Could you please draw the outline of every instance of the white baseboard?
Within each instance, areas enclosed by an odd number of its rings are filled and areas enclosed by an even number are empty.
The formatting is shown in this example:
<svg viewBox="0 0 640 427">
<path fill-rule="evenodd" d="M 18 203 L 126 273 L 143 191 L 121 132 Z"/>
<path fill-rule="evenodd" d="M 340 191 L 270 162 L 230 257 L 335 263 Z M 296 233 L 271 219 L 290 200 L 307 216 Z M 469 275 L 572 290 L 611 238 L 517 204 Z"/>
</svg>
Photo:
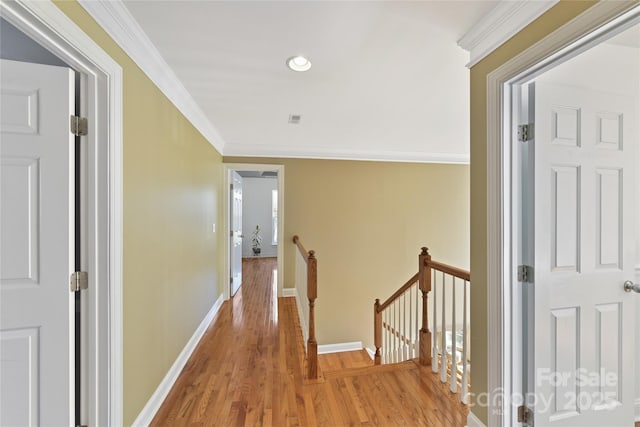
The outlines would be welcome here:
<svg viewBox="0 0 640 427">
<path fill-rule="evenodd" d="M 471 412 L 469 412 L 467 419 L 467 427 L 486 427 L 484 423 Z"/>
<path fill-rule="evenodd" d="M 354 351 L 363 350 L 363 345 L 361 341 L 357 342 L 348 342 L 342 343 L 328 344 L 318 345 L 318 354 L 336 353 L 339 352 Z"/>
<path fill-rule="evenodd" d="M 375 358 L 375 351 L 369 348 L 365 348 L 365 349 L 369 355 L 372 360 L 376 359 Z"/>
<path fill-rule="evenodd" d="M 303 335 L 303 340 L 306 346 L 307 341 L 309 332 L 306 320 L 303 315 L 301 302 L 299 294 L 296 288 L 283 288 L 283 297 L 295 297 L 297 310 L 298 312 L 299 321 Z"/>
<path fill-rule="evenodd" d="M 295 297 L 297 296 L 297 292 L 296 288 L 283 288 L 282 292 L 283 297 Z"/>
<path fill-rule="evenodd" d="M 640 398 L 637 398 L 635 401 L 635 420 L 636 422 L 640 422 Z"/>
<path fill-rule="evenodd" d="M 194 350 L 223 303 L 223 296 L 220 295 L 181 352 L 153 394 L 132 425 L 142 427 L 150 424 L 165 399 Z"/>
</svg>

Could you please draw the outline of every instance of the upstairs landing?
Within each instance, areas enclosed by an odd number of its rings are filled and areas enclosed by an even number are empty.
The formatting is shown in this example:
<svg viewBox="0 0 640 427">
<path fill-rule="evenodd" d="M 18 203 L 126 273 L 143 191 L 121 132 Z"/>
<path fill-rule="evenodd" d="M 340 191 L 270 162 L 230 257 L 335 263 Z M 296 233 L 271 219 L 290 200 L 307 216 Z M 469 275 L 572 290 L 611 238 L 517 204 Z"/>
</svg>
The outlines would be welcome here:
<svg viewBox="0 0 640 427">
<path fill-rule="evenodd" d="M 153 421 L 152 426 L 343 426 L 347 425 L 465 427 L 467 409 L 459 403 L 431 372 L 429 367 L 423 368 L 411 361 L 399 365 L 367 366 L 366 354 L 341 354 L 327 355 L 321 359 L 322 379 L 313 385 L 303 379 L 304 357 L 302 338 L 294 298 L 275 298 L 274 285 L 275 259 L 251 259 L 243 265 L 243 287 L 232 300 L 225 302 L 182 372 Z"/>
</svg>

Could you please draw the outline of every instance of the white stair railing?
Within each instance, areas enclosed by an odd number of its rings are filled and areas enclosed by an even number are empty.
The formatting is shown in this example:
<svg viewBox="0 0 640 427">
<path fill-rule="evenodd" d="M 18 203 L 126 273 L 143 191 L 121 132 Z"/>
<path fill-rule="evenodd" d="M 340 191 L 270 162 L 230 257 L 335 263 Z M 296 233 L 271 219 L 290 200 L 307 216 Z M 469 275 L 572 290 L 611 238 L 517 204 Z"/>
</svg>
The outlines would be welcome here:
<svg viewBox="0 0 640 427">
<path fill-rule="evenodd" d="M 448 383 L 451 392 L 460 394 L 460 400 L 468 405 L 470 382 L 469 300 L 470 272 L 432 260 L 426 248 L 422 248 L 419 258 L 419 271 L 383 303 L 376 299 L 374 306 L 374 341 L 376 349 L 375 364 L 396 363 L 412 359 L 419 359 L 422 366 L 431 364 L 433 373 L 438 375 L 443 383 Z M 431 317 L 427 314 L 431 309 Z"/>
<path fill-rule="evenodd" d="M 439 374 L 441 382 L 449 384 L 451 392 L 456 393 L 460 390 L 460 399 L 463 403 L 468 404 L 470 381 L 470 359 L 469 318 L 469 296 L 470 276 L 469 272 L 434 261 L 428 261 L 432 277 L 432 289 L 433 297 L 431 326 L 432 332 L 432 372 Z"/>
</svg>

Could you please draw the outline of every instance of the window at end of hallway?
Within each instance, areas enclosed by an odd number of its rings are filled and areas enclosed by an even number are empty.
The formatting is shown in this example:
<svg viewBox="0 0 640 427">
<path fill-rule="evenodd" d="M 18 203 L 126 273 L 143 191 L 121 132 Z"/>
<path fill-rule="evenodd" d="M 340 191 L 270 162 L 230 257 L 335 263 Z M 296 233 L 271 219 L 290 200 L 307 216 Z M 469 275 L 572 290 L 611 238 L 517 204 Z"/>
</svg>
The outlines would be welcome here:
<svg viewBox="0 0 640 427">
<path fill-rule="evenodd" d="M 278 214 L 278 190 L 272 190 L 272 245 L 277 245 L 277 234 L 278 236 L 277 230 L 278 220 L 277 222 Z"/>
</svg>

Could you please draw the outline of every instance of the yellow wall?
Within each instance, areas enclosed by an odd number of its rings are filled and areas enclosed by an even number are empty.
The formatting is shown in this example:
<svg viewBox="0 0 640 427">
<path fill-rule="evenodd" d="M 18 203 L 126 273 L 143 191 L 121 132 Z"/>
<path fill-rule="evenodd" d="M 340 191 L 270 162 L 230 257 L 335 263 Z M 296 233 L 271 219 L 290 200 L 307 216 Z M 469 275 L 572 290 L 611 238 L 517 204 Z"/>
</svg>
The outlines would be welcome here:
<svg viewBox="0 0 640 427">
<path fill-rule="evenodd" d="M 487 109 L 486 83 L 488 74 L 518 54 L 596 3 L 592 1 L 574 1 L 562 1 L 484 59 L 471 69 L 471 209 L 473 213 L 471 219 L 471 269 L 473 276 L 471 291 L 471 321 L 474 326 L 471 330 L 471 346 L 473 350 L 473 369 L 472 394 L 477 395 L 487 391 L 487 371 L 478 367 L 487 366 L 487 329 L 477 325 L 487 325 L 487 259 L 486 255 L 487 239 L 487 202 L 487 172 L 486 167 L 487 155 Z M 487 407 L 475 405 L 472 410 L 483 422 L 487 422 Z"/>
<path fill-rule="evenodd" d="M 298 234 L 306 248 L 315 250 L 318 261 L 318 299 L 316 305 L 317 338 L 319 344 L 361 341 L 368 347 L 373 347 L 373 321 L 372 308 L 375 298 L 386 298 L 417 271 L 417 257 L 421 246 L 428 246 L 434 259 L 465 268 L 469 266 L 469 166 L 457 165 L 288 159 L 253 159 L 224 157 L 225 163 L 260 163 L 283 164 L 285 168 L 285 223 L 284 227 L 285 271 L 285 287 L 294 287 L 295 247 L 291 241 L 293 235 Z"/>
<path fill-rule="evenodd" d="M 123 67 L 124 95 L 124 276 L 123 280 L 124 302 L 124 424 L 131 425 L 219 295 L 219 237 L 211 232 L 211 223 L 218 223 L 220 217 L 221 157 L 131 60 L 99 27 L 76 2 L 57 2 L 58 7 Z"/>
</svg>

